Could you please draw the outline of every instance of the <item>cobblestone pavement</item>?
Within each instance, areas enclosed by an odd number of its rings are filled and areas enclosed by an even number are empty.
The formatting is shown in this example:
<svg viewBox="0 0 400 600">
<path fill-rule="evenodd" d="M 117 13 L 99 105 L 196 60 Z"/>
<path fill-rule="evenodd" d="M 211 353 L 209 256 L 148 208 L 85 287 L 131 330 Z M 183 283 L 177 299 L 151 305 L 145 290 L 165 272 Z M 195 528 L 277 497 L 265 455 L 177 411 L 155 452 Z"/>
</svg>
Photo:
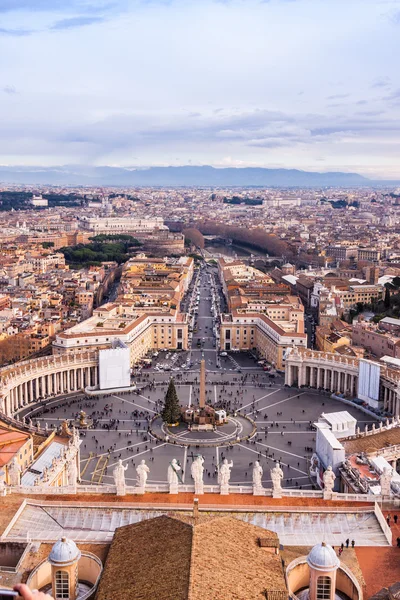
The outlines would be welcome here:
<svg viewBox="0 0 400 600">
<path fill-rule="evenodd" d="M 310 426 L 322 413 L 348 410 L 356 418 L 361 429 L 374 421 L 355 407 L 350 407 L 313 390 L 296 390 L 285 388 L 281 376 L 272 380 L 252 361 L 253 367 L 243 368 L 242 373 L 227 371 L 207 372 L 207 399 L 214 405 L 224 404 L 255 421 L 258 435 L 252 440 L 236 444 L 231 448 L 218 445 L 218 438 L 224 436 L 224 428 L 219 428 L 215 437 L 215 447 L 181 446 L 156 440 L 148 433 L 149 420 L 159 411 L 171 374 L 149 372 L 137 382 L 140 389 L 136 392 L 108 395 L 87 400 L 80 394 L 73 394 L 66 398 L 49 400 L 45 405 L 26 409 L 22 414 L 43 425 L 47 423 L 50 428 L 66 419 L 75 419 L 80 410 L 84 410 L 93 422 L 93 428 L 82 432 L 81 465 L 83 482 L 113 483 L 112 470 L 120 457 L 129 467 L 126 474 L 128 484 L 134 485 L 136 478 L 135 468 L 141 459 L 145 459 L 150 469 L 148 483 L 166 483 L 168 465 L 172 458 L 178 459 L 182 467 L 182 481 L 191 484 L 190 467 L 194 454 L 201 453 L 205 459 L 205 483 L 216 484 L 216 467 L 225 456 L 234 463 L 230 483 L 251 484 L 253 462 L 259 459 L 264 470 L 263 485 L 270 488 L 270 472 L 275 460 L 281 460 L 284 476 L 283 486 L 288 488 L 311 489 L 312 485 L 308 477 L 309 460 L 315 447 L 315 433 Z M 196 405 L 199 398 L 198 371 L 174 373 L 181 405 Z"/>
</svg>

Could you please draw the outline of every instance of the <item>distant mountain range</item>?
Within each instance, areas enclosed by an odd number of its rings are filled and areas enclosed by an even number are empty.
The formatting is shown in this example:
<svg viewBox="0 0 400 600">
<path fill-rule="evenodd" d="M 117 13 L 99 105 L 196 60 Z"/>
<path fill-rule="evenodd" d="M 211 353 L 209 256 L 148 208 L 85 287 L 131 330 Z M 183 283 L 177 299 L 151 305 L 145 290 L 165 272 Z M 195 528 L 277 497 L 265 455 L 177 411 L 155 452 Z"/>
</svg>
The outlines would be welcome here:
<svg viewBox="0 0 400 600">
<path fill-rule="evenodd" d="M 49 168 L 43 167 L 0 167 L 0 183 L 88 186 L 195 186 L 213 187 L 224 186 L 244 187 L 251 186 L 274 187 L 315 187 L 336 186 L 341 187 L 381 185 L 388 182 L 376 182 L 355 173 L 331 172 L 322 173 L 288 169 L 246 168 L 216 168 L 209 166 L 191 166 L 134 168 L 65 166 Z M 390 182 L 393 186 L 397 182 Z"/>
</svg>

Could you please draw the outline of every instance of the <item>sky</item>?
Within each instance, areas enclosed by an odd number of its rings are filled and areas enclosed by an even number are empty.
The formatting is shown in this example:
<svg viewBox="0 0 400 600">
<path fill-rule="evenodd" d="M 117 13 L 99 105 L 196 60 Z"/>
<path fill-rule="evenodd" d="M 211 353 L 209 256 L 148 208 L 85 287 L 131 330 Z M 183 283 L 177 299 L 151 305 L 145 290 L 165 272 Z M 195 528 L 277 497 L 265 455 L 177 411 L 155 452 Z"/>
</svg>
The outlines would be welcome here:
<svg viewBox="0 0 400 600">
<path fill-rule="evenodd" d="M 252 166 L 275 168 L 296 168 L 314 171 L 353 171 L 375 179 L 400 179 L 400 0 L 0 0 L 0 164 L 14 166 L 104 165 L 130 167 L 175 165 Z"/>
</svg>

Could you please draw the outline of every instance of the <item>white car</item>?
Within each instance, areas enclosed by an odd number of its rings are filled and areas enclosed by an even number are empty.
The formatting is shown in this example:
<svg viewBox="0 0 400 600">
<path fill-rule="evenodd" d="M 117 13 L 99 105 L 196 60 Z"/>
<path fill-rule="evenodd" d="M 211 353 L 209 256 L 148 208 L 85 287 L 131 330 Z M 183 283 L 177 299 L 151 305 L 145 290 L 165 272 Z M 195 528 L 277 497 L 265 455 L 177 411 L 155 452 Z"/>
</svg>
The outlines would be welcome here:
<svg viewBox="0 0 400 600">
<path fill-rule="evenodd" d="M 220 355 L 221 357 L 225 357 L 228 356 L 227 352 L 225 351 L 221 352 Z"/>
</svg>

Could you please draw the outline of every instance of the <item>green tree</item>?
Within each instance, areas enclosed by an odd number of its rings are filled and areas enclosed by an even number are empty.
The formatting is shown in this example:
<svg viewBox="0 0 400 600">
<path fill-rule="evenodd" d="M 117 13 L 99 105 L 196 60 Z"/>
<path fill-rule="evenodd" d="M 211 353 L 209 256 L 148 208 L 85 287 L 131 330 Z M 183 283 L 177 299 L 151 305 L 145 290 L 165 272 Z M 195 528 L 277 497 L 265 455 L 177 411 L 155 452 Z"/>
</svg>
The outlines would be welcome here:
<svg viewBox="0 0 400 600">
<path fill-rule="evenodd" d="M 391 300 L 390 291 L 387 287 L 385 290 L 384 303 L 385 308 L 390 308 L 391 304 Z"/>
<path fill-rule="evenodd" d="M 161 415 L 164 422 L 168 424 L 175 424 L 180 420 L 181 412 L 179 401 L 175 387 L 174 380 L 171 378 L 165 397 L 164 408 Z"/>
</svg>

